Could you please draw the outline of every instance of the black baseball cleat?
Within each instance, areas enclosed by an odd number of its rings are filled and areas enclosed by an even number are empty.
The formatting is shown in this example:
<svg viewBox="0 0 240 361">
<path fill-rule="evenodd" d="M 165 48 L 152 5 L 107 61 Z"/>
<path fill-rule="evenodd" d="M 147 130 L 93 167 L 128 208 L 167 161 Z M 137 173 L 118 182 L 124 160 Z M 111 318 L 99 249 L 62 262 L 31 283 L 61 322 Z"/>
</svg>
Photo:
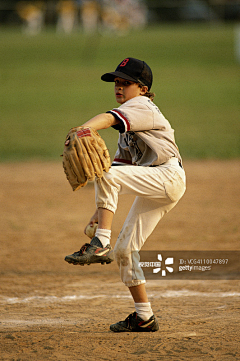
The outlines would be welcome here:
<svg viewBox="0 0 240 361">
<path fill-rule="evenodd" d="M 121 321 L 110 326 L 110 330 L 114 332 L 154 332 L 159 330 L 159 327 L 158 322 L 155 316 L 154 315 L 149 318 L 149 320 L 145 321 L 140 318 L 137 314 L 136 312 L 135 312 L 131 314 L 123 321 Z"/>
<path fill-rule="evenodd" d="M 97 237 L 93 237 L 90 243 L 86 243 L 82 246 L 80 250 L 72 254 L 65 257 L 65 261 L 71 264 L 78 265 L 90 264 L 95 263 L 107 264 L 111 263 L 114 259 L 114 253 L 112 248 L 110 244 L 105 247 L 104 248 L 101 242 Z"/>
</svg>

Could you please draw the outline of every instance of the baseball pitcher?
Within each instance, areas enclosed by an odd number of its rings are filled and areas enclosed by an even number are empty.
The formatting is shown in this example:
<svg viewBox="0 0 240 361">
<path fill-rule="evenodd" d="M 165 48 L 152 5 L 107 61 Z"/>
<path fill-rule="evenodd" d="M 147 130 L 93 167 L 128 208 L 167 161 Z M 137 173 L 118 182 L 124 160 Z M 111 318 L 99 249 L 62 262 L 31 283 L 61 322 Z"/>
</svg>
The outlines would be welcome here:
<svg viewBox="0 0 240 361">
<path fill-rule="evenodd" d="M 95 235 L 92 231 L 90 243 L 86 243 L 76 252 L 65 257 L 65 261 L 71 264 L 80 265 L 95 263 L 109 264 L 115 259 L 119 267 L 122 281 L 129 289 L 135 304 L 135 311 L 124 320 L 111 325 L 110 329 L 114 332 L 153 332 L 159 329 L 158 321 L 154 315 L 146 292 L 144 275 L 139 264 L 139 251 L 162 217 L 176 205 L 185 192 L 186 179 L 179 150 L 175 142 L 174 131 L 168 121 L 153 102 L 155 93 L 150 92 L 153 77 L 150 67 L 143 61 L 130 57 L 123 60 L 117 67 L 115 71 L 103 74 L 101 80 L 108 82 L 114 82 L 115 99 L 121 105 L 109 111 L 95 116 L 80 126 L 70 131 L 65 142 L 63 157 L 64 170 L 73 189 L 76 190 L 86 185 L 89 180 L 95 180 L 96 210 L 85 229 L 85 233 L 89 235 L 89 231 L 96 228 Z M 120 194 L 132 194 L 136 197 L 116 242 L 114 251 L 111 246 L 111 231 L 112 221 L 118 205 L 118 199 Z M 105 143 L 96 131 L 112 127 L 119 133 L 117 150 L 112 165 Z"/>
</svg>

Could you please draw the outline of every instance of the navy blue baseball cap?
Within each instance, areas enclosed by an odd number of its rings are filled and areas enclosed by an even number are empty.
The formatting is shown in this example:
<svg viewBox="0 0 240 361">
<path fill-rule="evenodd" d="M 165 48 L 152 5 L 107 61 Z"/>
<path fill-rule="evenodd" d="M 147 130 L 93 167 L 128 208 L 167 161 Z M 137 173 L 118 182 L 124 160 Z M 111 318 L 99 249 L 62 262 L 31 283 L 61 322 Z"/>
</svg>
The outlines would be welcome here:
<svg viewBox="0 0 240 361">
<path fill-rule="evenodd" d="M 126 58 L 119 64 L 114 72 L 106 73 L 100 77 L 102 80 L 108 82 L 114 82 L 115 77 L 118 77 L 135 82 L 140 83 L 147 86 L 149 91 L 151 89 L 153 77 L 152 72 L 149 66 L 143 61 L 130 57 Z"/>
</svg>

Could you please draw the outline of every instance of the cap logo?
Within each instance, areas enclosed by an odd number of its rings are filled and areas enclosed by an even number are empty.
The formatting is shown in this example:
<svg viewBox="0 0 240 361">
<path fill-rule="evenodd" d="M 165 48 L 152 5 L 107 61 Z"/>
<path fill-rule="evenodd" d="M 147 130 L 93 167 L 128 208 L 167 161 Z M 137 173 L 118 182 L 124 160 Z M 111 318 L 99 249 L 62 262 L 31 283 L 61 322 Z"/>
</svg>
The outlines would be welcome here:
<svg viewBox="0 0 240 361">
<path fill-rule="evenodd" d="M 124 59 L 120 65 L 120 67 L 122 67 L 126 66 L 127 62 L 128 64 L 129 59 L 127 58 L 125 59 Z"/>
</svg>

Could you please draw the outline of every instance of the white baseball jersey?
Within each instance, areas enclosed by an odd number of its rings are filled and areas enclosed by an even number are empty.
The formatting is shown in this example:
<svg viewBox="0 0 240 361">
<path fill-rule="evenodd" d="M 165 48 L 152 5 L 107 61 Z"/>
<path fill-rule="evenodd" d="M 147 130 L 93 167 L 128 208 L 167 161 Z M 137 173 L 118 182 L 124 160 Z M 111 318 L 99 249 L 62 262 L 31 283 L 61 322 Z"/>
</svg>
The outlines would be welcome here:
<svg viewBox="0 0 240 361">
<path fill-rule="evenodd" d="M 159 109 L 148 97 L 143 96 L 139 96 L 131 99 L 113 110 L 109 111 L 121 123 L 112 127 L 120 131 L 119 132 L 118 148 L 112 165 L 129 164 L 144 166 L 153 166 L 163 164 L 173 157 L 176 157 L 182 164 L 182 160 L 177 146 L 175 142 L 174 131 L 168 121 L 163 115 Z"/>
</svg>

